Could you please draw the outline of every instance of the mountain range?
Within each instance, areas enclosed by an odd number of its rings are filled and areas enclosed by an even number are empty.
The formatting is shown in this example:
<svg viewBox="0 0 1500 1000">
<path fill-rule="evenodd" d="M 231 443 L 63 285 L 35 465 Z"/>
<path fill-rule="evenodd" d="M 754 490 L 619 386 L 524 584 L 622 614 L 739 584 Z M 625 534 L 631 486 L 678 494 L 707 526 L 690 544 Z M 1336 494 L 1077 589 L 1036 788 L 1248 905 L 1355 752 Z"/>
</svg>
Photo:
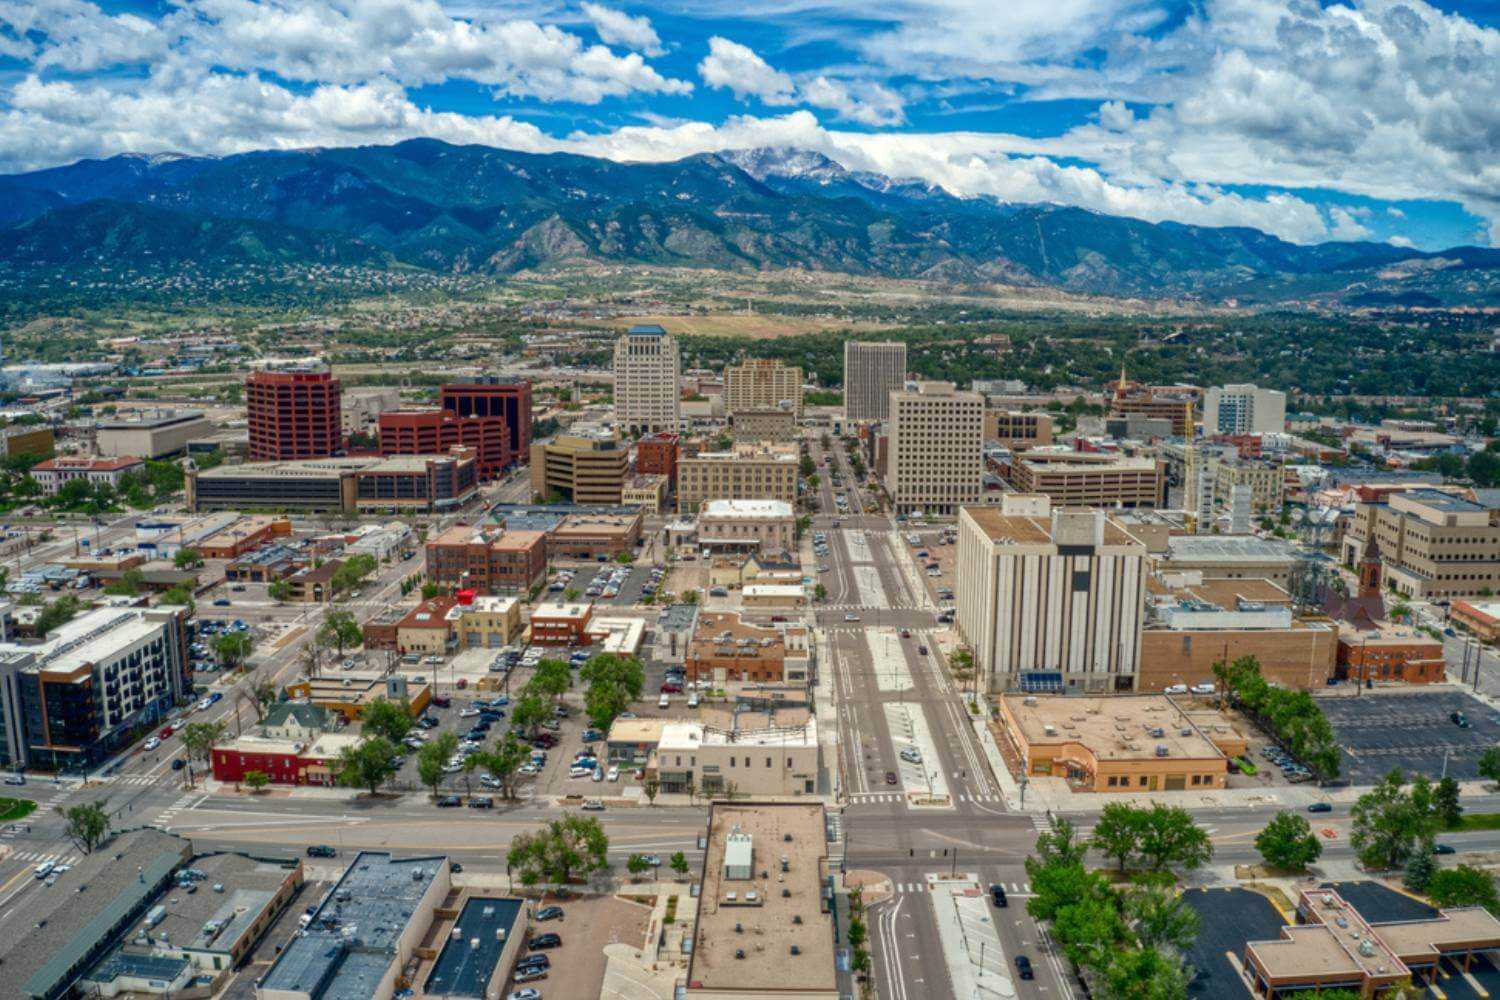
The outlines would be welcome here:
<svg viewBox="0 0 1500 1000">
<path fill-rule="evenodd" d="M 801 150 L 759 149 L 700 155 L 669 163 L 623 163 L 569 154 L 536 154 L 423 139 L 387 146 L 254 152 L 223 157 L 125 155 L 0 178 L 0 273 L 99 266 L 148 272 L 254 263 L 321 263 L 503 275 L 527 268 L 595 261 L 738 269 L 795 268 L 964 283 L 996 282 L 1117 296 L 1180 297 L 1260 303 L 1300 300 L 1350 305 L 1500 305 L 1500 251 L 1469 246 L 1433 253 L 1365 241 L 1297 245 L 1253 229 L 1153 223 L 1050 204 L 1011 205 L 986 198 L 962 198 L 927 183 L 850 170 L 819 154 Z"/>
</svg>

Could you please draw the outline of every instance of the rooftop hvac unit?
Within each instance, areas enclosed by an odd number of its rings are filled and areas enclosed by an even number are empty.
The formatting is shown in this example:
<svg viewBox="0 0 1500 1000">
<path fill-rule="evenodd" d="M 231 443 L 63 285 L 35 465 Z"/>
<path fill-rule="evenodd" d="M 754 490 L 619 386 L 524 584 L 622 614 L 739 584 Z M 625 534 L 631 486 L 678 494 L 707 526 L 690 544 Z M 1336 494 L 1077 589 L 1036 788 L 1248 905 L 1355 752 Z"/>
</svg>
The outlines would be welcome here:
<svg viewBox="0 0 1500 1000">
<path fill-rule="evenodd" d="M 1158 744 L 1155 749 L 1155 753 L 1157 757 L 1166 757 L 1170 755 L 1169 747 L 1163 744 Z"/>
<path fill-rule="evenodd" d="M 790 947 L 790 954 L 794 956 L 800 955 L 800 949 L 798 945 L 792 944 Z"/>
</svg>

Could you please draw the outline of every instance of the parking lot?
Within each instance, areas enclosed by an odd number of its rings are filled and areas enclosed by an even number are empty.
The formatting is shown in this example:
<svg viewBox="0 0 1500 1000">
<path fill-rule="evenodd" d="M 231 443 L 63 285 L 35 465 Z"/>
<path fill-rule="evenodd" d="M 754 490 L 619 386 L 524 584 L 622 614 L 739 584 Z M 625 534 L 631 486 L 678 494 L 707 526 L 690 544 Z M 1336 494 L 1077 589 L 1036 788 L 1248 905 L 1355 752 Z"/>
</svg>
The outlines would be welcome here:
<svg viewBox="0 0 1500 1000">
<path fill-rule="evenodd" d="M 956 541 L 952 542 L 945 540 L 956 536 L 952 533 L 957 529 L 919 530 L 907 527 L 898 532 L 899 542 L 912 557 L 922 574 L 923 580 L 933 601 L 940 606 L 951 606 L 954 602 L 954 587 L 956 563 Z"/>
<path fill-rule="evenodd" d="M 1478 780 L 1477 763 L 1482 751 L 1500 742 L 1500 715 L 1464 691 L 1446 686 L 1437 689 L 1405 692 L 1365 692 L 1357 696 L 1319 697 L 1318 702 L 1334 729 L 1342 754 L 1343 774 L 1355 785 L 1374 784 L 1393 768 L 1400 768 L 1409 776 L 1420 772 L 1435 780 L 1444 773 L 1444 759 L 1447 754 L 1446 774 L 1459 780 Z M 1462 712 L 1470 726 L 1463 728 L 1453 722 L 1453 712 Z"/>
<path fill-rule="evenodd" d="M 623 943 L 635 948 L 642 947 L 651 912 L 649 907 L 611 896 L 599 897 L 543 898 L 537 905 L 538 910 L 549 904 L 561 906 L 564 912 L 562 919 L 533 922 L 529 930 L 530 937 L 550 932 L 558 934 L 562 941 L 561 946 L 545 951 L 551 963 L 545 978 L 531 983 L 545 998 L 595 997 L 604 978 L 605 963 L 604 946 L 615 943 Z M 519 987 L 512 982 L 506 985 L 507 992 Z"/>
<path fill-rule="evenodd" d="M 647 565 L 624 565 L 611 562 L 602 564 L 581 563 L 561 568 L 550 577 L 548 583 L 548 597 L 555 600 L 561 599 L 570 588 L 597 605 L 632 606 L 640 603 L 649 587 L 654 593 L 666 571 Z"/>
<path fill-rule="evenodd" d="M 1229 956 L 1242 957 L 1247 940 L 1277 940 L 1286 922 L 1274 905 L 1264 896 L 1248 889 L 1191 889 L 1182 894 L 1183 901 L 1197 913 L 1199 920 L 1198 933 L 1186 956 L 1188 963 L 1197 972 L 1188 989 L 1190 996 L 1207 1000 L 1240 1000 L 1252 996 Z"/>
</svg>

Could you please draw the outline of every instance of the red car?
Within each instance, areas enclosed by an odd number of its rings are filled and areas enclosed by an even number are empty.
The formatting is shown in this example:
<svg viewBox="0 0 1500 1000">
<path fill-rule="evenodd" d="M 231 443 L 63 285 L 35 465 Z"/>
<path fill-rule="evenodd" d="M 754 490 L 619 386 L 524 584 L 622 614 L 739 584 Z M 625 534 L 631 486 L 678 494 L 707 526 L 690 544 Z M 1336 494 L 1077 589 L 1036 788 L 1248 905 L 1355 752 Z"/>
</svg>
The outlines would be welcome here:
<svg viewBox="0 0 1500 1000">
<path fill-rule="evenodd" d="M 432 696 L 430 700 L 432 705 L 439 707 L 446 708 L 451 706 L 451 699 L 447 696 Z"/>
<path fill-rule="evenodd" d="M 666 682 L 660 686 L 660 693 L 673 694 L 682 693 L 683 689 L 678 683 Z"/>
<path fill-rule="evenodd" d="M 158 734 L 159 738 L 163 740 L 170 738 L 174 732 L 174 726 L 168 723 Z"/>
</svg>

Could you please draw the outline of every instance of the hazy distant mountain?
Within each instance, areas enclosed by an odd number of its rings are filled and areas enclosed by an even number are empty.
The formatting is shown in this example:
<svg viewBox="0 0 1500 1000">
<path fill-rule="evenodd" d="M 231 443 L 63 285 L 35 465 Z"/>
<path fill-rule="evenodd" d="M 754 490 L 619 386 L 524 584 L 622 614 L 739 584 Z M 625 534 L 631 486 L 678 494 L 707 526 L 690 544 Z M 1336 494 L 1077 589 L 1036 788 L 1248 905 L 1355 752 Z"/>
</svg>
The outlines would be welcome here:
<svg viewBox="0 0 1500 1000">
<path fill-rule="evenodd" d="M 9 271 L 99 264 L 148 270 L 254 261 L 322 261 L 498 273 L 587 259 L 726 268 L 791 267 L 879 275 L 1035 284 L 1110 295 L 1235 297 L 1252 302 L 1312 298 L 1371 304 L 1500 303 L 1500 252 L 1472 247 L 1432 255 L 1373 242 L 1298 246 L 1254 230 L 1150 223 L 1053 205 L 1014 205 L 957 197 L 925 183 L 854 172 L 814 152 L 762 149 L 698 156 L 670 163 L 622 163 L 567 154 L 542 155 L 418 139 L 392 146 L 257 152 L 220 158 L 120 156 L 0 179 L 0 267 Z"/>
</svg>

